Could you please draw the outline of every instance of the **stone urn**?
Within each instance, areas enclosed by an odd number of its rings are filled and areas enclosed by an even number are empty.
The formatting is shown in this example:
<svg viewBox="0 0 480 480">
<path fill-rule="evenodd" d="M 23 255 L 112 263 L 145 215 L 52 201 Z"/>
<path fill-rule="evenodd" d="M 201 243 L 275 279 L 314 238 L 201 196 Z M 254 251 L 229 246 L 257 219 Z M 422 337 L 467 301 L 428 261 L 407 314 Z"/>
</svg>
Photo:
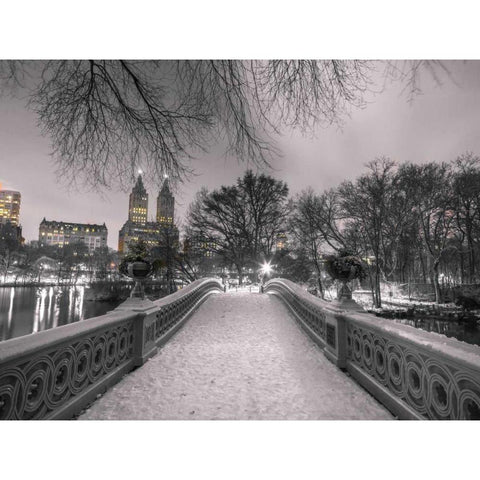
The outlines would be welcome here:
<svg viewBox="0 0 480 480">
<path fill-rule="evenodd" d="M 143 260 L 139 260 L 128 263 L 127 268 L 127 275 L 134 280 L 135 280 L 135 284 L 130 295 L 130 298 L 138 298 L 145 299 L 144 283 L 146 279 L 152 274 L 153 270 L 153 266 L 150 262 Z"/>
<path fill-rule="evenodd" d="M 345 307 L 356 307 L 358 306 L 352 298 L 352 291 L 348 283 L 357 278 L 364 278 L 366 274 L 364 265 L 359 258 L 343 251 L 339 256 L 330 256 L 326 258 L 325 266 L 328 274 L 335 280 L 337 280 L 340 284 L 337 290 L 337 303 Z"/>
<path fill-rule="evenodd" d="M 352 299 L 352 291 L 349 286 L 349 282 L 356 278 L 355 273 L 349 269 L 347 270 L 343 270 L 337 273 L 336 279 L 338 280 L 340 284 L 337 290 L 337 298 L 339 302 Z"/>
</svg>

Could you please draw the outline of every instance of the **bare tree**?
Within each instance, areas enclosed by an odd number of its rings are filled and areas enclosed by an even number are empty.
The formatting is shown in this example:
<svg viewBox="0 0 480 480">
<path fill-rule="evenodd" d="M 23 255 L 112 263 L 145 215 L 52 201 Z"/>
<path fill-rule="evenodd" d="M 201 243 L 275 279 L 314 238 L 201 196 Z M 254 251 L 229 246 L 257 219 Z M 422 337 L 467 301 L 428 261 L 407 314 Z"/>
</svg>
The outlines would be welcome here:
<svg viewBox="0 0 480 480">
<path fill-rule="evenodd" d="M 473 282 L 476 276 L 476 250 L 480 241 L 479 235 L 480 211 L 480 158 L 472 153 L 468 152 L 459 156 L 454 162 L 453 188 L 456 217 L 456 224 L 459 232 L 460 246 L 465 238 L 467 244 L 468 272 L 468 281 Z M 462 247 L 460 253 L 462 264 L 464 252 Z"/>
<path fill-rule="evenodd" d="M 179 250 L 175 258 L 175 263 L 176 271 L 181 279 L 189 283 L 200 278 L 214 275 L 219 273 L 223 266 L 222 258 L 215 254 L 215 250 L 216 246 L 201 238 L 187 226 L 183 243 L 183 249 Z"/>
<path fill-rule="evenodd" d="M 266 175 L 256 175 L 248 170 L 243 177 L 238 179 L 236 185 L 223 187 L 210 193 L 205 190 L 200 191 L 196 199 L 190 207 L 187 222 L 192 234 L 209 243 L 214 251 L 222 257 L 226 263 L 234 265 L 241 280 L 243 270 L 247 265 L 254 266 L 262 259 L 271 256 L 276 235 L 285 231 L 289 207 L 287 200 L 288 188 L 284 182 L 276 180 Z"/>
<path fill-rule="evenodd" d="M 241 200 L 240 193 L 236 186 L 223 187 L 210 193 L 205 189 L 201 190 L 194 201 L 190 206 L 187 216 L 187 223 L 193 236 L 202 240 L 212 245 L 215 252 L 223 258 L 227 264 L 234 265 L 241 281 L 243 270 L 247 263 L 248 255 L 248 238 L 246 238 L 247 220 L 245 204 Z"/>
<path fill-rule="evenodd" d="M 324 297 L 324 290 L 321 277 L 322 269 L 322 249 L 327 242 L 325 233 L 328 228 L 322 222 L 322 211 L 324 208 L 322 197 L 315 195 L 312 189 L 307 189 L 297 196 L 294 205 L 295 207 L 292 213 L 289 224 L 289 232 L 296 241 L 299 251 L 300 257 L 302 252 L 313 266 L 316 274 L 318 290 L 322 299 Z"/>
<path fill-rule="evenodd" d="M 429 163 L 422 165 L 405 164 L 400 167 L 399 173 L 404 179 L 404 184 L 409 186 L 409 193 L 413 199 L 413 212 L 417 219 L 421 239 L 428 257 L 428 268 L 435 291 L 435 298 L 437 303 L 442 303 L 442 296 L 439 283 L 440 263 L 443 257 L 451 247 L 449 240 L 453 237 L 455 214 L 453 206 L 451 167 L 446 164 Z"/>
<path fill-rule="evenodd" d="M 61 177 L 96 188 L 130 184 L 140 165 L 148 178 L 160 182 L 165 173 L 178 180 L 184 179 L 190 171 L 190 160 L 198 149 L 205 149 L 222 138 L 237 159 L 265 165 L 272 161 L 277 153 L 272 136 L 286 128 L 296 128 L 311 132 L 315 126 L 341 122 L 350 109 L 365 106 L 365 96 L 372 82 L 372 74 L 382 63 L 354 60 L 272 60 L 268 61 L 212 60 L 181 61 L 83 60 L 48 61 L 0 61 L 0 88 L 4 91 L 19 90 L 27 93 L 29 105 L 38 115 L 40 125 L 52 141 L 54 157 Z M 408 69 L 416 79 L 423 63 L 413 63 Z M 384 69 L 388 75 L 399 71 L 398 67 Z"/>
<path fill-rule="evenodd" d="M 367 165 L 370 172 L 359 177 L 355 182 L 344 182 L 339 189 L 342 201 L 342 207 L 349 220 L 347 224 L 360 240 L 364 256 L 373 255 L 374 259 L 373 267 L 369 269 L 371 274 L 372 284 L 372 290 L 375 306 L 381 307 L 381 292 L 380 287 L 381 273 L 386 269 L 385 255 L 386 237 L 385 233 L 391 213 L 392 207 L 395 203 L 393 196 L 395 189 L 393 185 L 395 163 L 387 158 L 383 157 L 375 160 Z"/>
<path fill-rule="evenodd" d="M 157 245 L 152 247 L 151 251 L 151 255 L 154 259 L 159 270 L 163 270 L 167 290 L 169 294 L 176 292 L 175 277 L 175 271 L 177 263 L 179 244 L 179 233 L 177 228 L 174 223 L 170 224 L 160 225 Z"/>
</svg>

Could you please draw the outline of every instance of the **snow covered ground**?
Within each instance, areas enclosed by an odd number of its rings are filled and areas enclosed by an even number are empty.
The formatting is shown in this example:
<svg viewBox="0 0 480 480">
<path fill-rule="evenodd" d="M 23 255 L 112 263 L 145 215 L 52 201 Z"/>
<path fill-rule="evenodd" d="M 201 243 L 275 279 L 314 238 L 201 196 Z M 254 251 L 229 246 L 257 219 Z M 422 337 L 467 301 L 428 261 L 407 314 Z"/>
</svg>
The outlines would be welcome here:
<svg viewBox="0 0 480 480">
<path fill-rule="evenodd" d="M 148 420 L 160 419 L 197 420 L 366 419 L 393 419 L 392 415 L 356 383 L 327 360 L 321 351 L 298 326 L 278 299 L 271 295 L 243 291 L 213 295 L 204 303 L 181 330 L 146 364 L 128 375 L 93 404 L 79 419 L 125 419 Z"/>
</svg>

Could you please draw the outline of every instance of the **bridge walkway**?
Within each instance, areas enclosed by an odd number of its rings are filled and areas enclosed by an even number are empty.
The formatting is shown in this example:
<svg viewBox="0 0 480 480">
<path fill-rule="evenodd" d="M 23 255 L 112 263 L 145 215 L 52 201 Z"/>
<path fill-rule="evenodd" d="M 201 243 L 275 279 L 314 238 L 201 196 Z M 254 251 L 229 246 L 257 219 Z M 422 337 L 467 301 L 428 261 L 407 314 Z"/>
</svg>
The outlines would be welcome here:
<svg viewBox="0 0 480 480">
<path fill-rule="evenodd" d="M 393 419 L 392 415 L 354 381 L 327 360 L 319 348 L 301 329 L 278 298 L 271 295 L 243 292 L 211 295 L 178 333 L 152 358 L 144 365 L 126 376 L 82 414 L 78 419 L 195 420 L 260 420 Z"/>
</svg>

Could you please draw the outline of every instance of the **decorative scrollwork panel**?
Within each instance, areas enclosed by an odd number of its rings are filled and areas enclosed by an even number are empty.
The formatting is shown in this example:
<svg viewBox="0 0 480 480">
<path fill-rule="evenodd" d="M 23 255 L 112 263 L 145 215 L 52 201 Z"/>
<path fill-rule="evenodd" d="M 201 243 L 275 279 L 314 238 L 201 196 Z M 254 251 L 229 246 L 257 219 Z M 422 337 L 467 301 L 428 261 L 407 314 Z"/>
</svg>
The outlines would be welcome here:
<svg viewBox="0 0 480 480">
<path fill-rule="evenodd" d="M 480 377 L 466 367 L 462 369 L 454 362 L 445 357 L 427 352 L 408 343 L 399 341 L 393 337 L 382 335 L 376 331 L 363 328 L 352 322 L 347 323 L 347 359 L 377 381 L 393 395 L 401 400 L 422 416 L 432 419 L 480 419 Z"/>
<path fill-rule="evenodd" d="M 87 338 L 83 338 L 71 344 L 48 349 L 35 355 L 26 361 L 10 367 L 0 372 L 0 419 L 43 419 L 74 397 L 81 394 L 84 390 L 132 357 L 134 339 L 133 320 Z"/>
</svg>

